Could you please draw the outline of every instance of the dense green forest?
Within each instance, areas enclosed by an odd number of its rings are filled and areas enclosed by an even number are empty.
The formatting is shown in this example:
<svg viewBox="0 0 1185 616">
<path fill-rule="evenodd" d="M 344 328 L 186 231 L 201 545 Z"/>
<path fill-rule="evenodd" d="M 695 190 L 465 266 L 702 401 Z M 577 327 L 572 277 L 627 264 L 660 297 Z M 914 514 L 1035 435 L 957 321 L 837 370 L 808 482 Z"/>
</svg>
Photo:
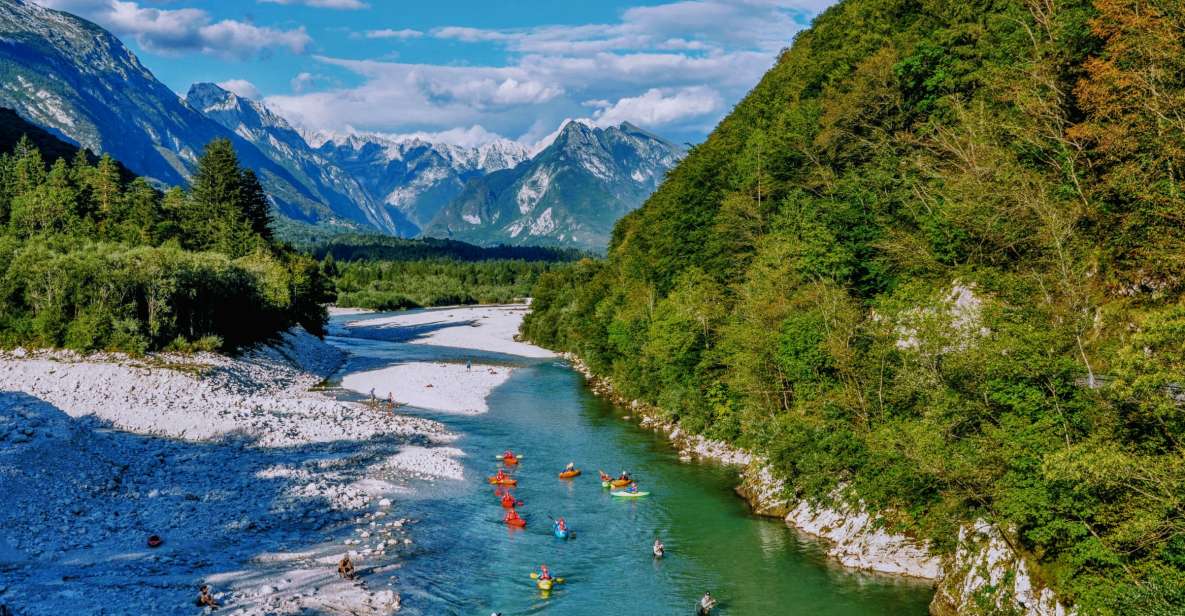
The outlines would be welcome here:
<svg viewBox="0 0 1185 616">
<path fill-rule="evenodd" d="M 891 528 L 931 539 L 938 550 L 951 551 L 960 525 L 978 518 L 999 525 L 1047 584 L 1084 614 L 1185 614 L 1185 413 L 1180 392 L 1185 383 L 1185 197 L 1185 9 L 1168 0 L 843 0 L 816 19 L 738 107 L 673 172 L 646 205 L 617 224 L 607 261 L 585 262 L 541 277 L 524 333 L 539 344 L 576 352 L 627 395 L 649 402 L 690 430 L 737 443 L 767 455 L 798 496 L 826 501 L 839 492 L 885 514 Z"/>
<path fill-rule="evenodd" d="M 514 260 L 466 261 L 450 259 L 355 261 L 340 264 L 328 255 L 323 263 L 323 271 L 332 278 L 338 290 L 337 305 L 382 310 L 469 304 L 511 303 L 527 297 L 541 274 L 567 265 L 562 262 Z"/>
<path fill-rule="evenodd" d="M 82 150 L 70 159 L 60 156 L 61 145 L 49 149 L 58 155 L 47 161 L 29 139 L 23 137 L 11 152 L 0 155 L 0 348 L 21 345 L 70 348 L 81 351 L 118 350 L 136 353 L 160 349 L 229 349 L 268 338 L 298 323 L 314 334 L 323 334 L 326 316 L 322 303 L 332 300 L 332 288 L 315 260 L 278 244 L 271 235 L 269 203 L 254 173 L 241 168 L 229 141 L 212 141 L 203 155 L 189 191 L 175 188 L 163 194 L 107 157 L 99 159 Z"/>
<path fill-rule="evenodd" d="M 485 247 L 453 240 L 431 238 L 407 239 L 381 235 L 365 234 L 336 235 L 326 241 L 298 244 L 319 259 L 332 255 L 337 262 L 362 260 L 379 261 L 451 260 L 471 262 L 507 260 L 511 261 L 556 262 L 575 261 L 590 255 L 576 249 L 539 246 L 497 246 Z"/>
<path fill-rule="evenodd" d="M 513 246 L 482 247 L 462 242 L 429 238 L 409 239 L 371 235 L 344 235 L 304 248 L 322 262 L 322 271 L 333 280 L 338 291 L 337 306 L 383 310 L 484 303 L 508 303 L 527 297 L 540 275 L 586 256 L 579 250 L 549 247 Z"/>
</svg>

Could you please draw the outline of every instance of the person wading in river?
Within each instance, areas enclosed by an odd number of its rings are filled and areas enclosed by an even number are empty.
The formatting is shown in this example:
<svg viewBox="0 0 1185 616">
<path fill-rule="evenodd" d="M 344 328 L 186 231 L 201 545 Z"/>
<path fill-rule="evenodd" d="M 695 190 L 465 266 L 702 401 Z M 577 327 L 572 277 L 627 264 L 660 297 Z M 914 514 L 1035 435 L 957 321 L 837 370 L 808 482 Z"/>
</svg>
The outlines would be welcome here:
<svg viewBox="0 0 1185 616">
<path fill-rule="evenodd" d="M 702 597 L 697 606 L 697 616 L 709 616 L 711 609 L 716 606 L 716 601 L 710 594 L 710 592 L 705 592 L 704 596 Z"/>
</svg>

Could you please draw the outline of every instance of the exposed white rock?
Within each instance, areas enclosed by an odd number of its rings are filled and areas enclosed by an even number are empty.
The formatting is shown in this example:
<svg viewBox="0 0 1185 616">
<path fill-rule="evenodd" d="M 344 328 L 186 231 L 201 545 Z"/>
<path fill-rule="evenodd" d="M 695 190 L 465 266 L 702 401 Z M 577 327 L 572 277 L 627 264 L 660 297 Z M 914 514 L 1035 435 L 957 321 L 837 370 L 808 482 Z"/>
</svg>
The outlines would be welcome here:
<svg viewBox="0 0 1185 616">
<path fill-rule="evenodd" d="M 787 523 L 809 534 L 829 540 L 828 554 L 846 566 L 858 569 L 929 579 L 939 579 L 943 574 L 941 559 L 931 554 L 927 547 L 908 537 L 889 533 L 878 525 L 874 516 L 861 508 L 839 509 L 816 507 L 802 500 L 786 517 Z"/>
<path fill-rule="evenodd" d="M 974 524 L 960 528 L 957 552 L 945 567 L 946 578 L 939 588 L 931 610 L 939 614 L 960 614 L 978 607 L 985 598 L 1003 613 L 1018 614 L 1025 616 L 1073 616 L 1076 611 L 1063 605 L 1052 591 L 1035 584 L 1024 558 L 1017 553 L 997 528 L 980 519 Z"/>
</svg>

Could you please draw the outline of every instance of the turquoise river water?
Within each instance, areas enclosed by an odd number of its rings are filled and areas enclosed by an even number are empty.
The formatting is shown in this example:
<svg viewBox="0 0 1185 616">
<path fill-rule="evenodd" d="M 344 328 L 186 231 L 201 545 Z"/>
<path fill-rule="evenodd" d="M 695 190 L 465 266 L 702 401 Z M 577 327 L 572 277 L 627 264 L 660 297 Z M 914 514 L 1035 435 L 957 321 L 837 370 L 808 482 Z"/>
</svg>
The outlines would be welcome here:
<svg viewBox="0 0 1185 616">
<path fill-rule="evenodd" d="M 522 368 L 488 398 L 490 412 L 474 416 L 449 415 L 405 408 L 400 411 L 434 418 L 462 436 L 456 445 L 465 451 L 465 480 L 428 483 L 398 504 L 413 519 L 417 548 L 400 571 L 398 586 L 404 598 L 404 614 L 426 615 L 553 614 L 567 616 L 693 615 L 695 602 L 707 589 L 721 602 L 713 615 L 801 615 L 806 616 L 925 615 L 933 590 L 927 583 L 845 570 L 827 560 L 819 543 L 796 533 L 780 520 L 756 517 L 734 493 L 736 469 L 700 463 L 683 463 L 665 439 L 626 420 L 627 413 L 592 396 L 577 373 L 557 358 L 542 360 L 341 335 L 329 340 L 353 354 L 341 374 L 413 361 L 492 363 Z M 515 474 L 520 483 L 514 494 L 526 503 L 520 510 L 528 522 L 525 529 L 510 529 L 501 522 L 502 510 L 485 478 L 498 468 L 496 454 L 509 447 L 525 456 Z M 598 467 L 612 474 L 628 468 L 652 496 L 640 499 L 613 499 L 597 480 Z M 567 581 L 545 596 L 537 589 L 528 574 L 542 562 Z M 549 516 L 565 516 L 575 534 L 566 542 L 553 536 Z M 585 474 L 571 481 L 557 479 L 557 472 L 571 459 Z M 649 548 L 657 536 L 668 546 L 666 559 L 654 559 Z"/>
</svg>

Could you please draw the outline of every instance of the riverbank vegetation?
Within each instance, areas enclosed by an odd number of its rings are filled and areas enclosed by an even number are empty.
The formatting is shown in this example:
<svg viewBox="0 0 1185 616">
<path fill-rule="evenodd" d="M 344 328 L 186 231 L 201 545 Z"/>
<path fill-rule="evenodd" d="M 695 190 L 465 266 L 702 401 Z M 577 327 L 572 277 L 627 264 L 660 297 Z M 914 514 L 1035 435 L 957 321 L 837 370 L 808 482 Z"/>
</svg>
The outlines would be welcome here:
<svg viewBox="0 0 1185 616">
<path fill-rule="evenodd" d="M 893 529 L 928 538 L 939 551 L 951 551 L 960 525 L 981 518 L 999 526 L 1047 584 L 1083 614 L 1170 614 L 1185 611 L 1185 416 L 1180 391 L 1185 379 L 1185 197 L 1185 119 L 1185 15 L 1175 3 L 1103 0 L 927 2 L 844 0 L 821 15 L 727 119 L 677 167 L 647 204 L 618 223 L 607 260 L 586 261 L 541 277 L 523 333 L 541 345 L 575 352 L 629 396 L 651 403 L 688 429 L 765 453 L 798 496 L 827 501 L 840 488 L 886 516 Z"/>
<path fill-rule="evenodd" d="M 68 347 L 79 351 L 116 350 L 138 353 L 160 349 L 229 349 L 268 338 L 299 323 L 314 334 L 323 334 L 326 315 L 322 304 L 333 297 L 316 261 L 281 245 L 272 238 L 268 202 L 253 172 L 241 168 L 229 141 L 213 141 L 202 156 L 189 191 L 178 188 L 163 193 L 127 173 L 108 156 L 98 160 L 82 151 L 70 160 L 59 156 L 47 161 L 28 139 L 22 139 L 10 152 L 0 156 L 0 346 Z"/>
<path fill-rule="evenodd" d="M 544 261 L 501 260 L 469 262 L 445 259 L 406 261 L 395 260 L 338 262 L 326 261 L 325 272 L 332 277 L 338 292 L 336 306 L 384 310 L 453 305 L 509 303 L 527 298 L 539 276 L 565 264 Z"/>
<path fill-rule="evenodd" d="M 586 255 L 574 249 L 522 246 L 482 247 L 458 241 L 428 238 L 408 239 L 369 235 L 347 235 L 305 249 L 322 263 L 322 270 L 337 285 L 337 306 L 389 310 L 450 305 L 508 303 L 527 297 L 541 273 L 552 271 Z"/>
</svg>

